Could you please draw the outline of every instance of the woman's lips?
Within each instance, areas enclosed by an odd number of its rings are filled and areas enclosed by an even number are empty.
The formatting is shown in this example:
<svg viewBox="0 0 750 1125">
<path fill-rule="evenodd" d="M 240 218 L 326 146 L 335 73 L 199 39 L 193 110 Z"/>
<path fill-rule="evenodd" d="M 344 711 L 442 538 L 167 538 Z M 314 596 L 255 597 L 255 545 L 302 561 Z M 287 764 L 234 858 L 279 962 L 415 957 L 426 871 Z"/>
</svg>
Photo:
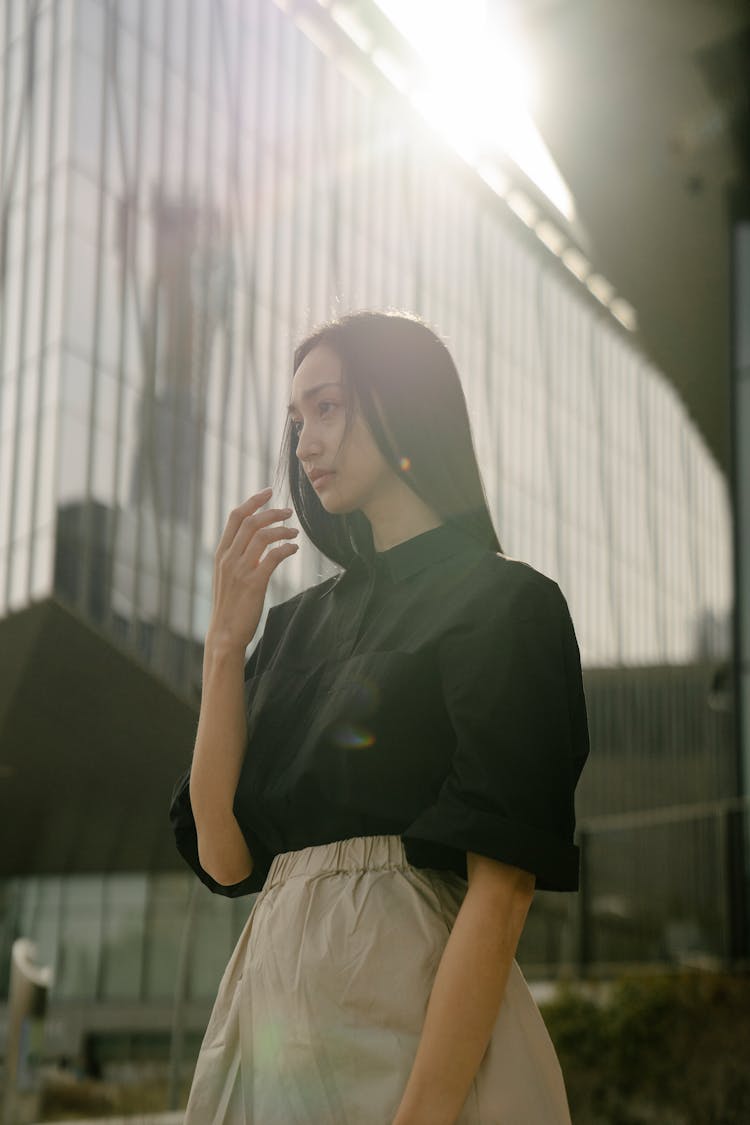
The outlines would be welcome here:
<svg viewBox="0 0 750 1125">
<path fill-rule="evenodd" d="M 326 472 L 315 479 L 312 483 L 314 488 L 317 490 L 327 482 L 334 475 L 334 472 Z"/>
</svg>

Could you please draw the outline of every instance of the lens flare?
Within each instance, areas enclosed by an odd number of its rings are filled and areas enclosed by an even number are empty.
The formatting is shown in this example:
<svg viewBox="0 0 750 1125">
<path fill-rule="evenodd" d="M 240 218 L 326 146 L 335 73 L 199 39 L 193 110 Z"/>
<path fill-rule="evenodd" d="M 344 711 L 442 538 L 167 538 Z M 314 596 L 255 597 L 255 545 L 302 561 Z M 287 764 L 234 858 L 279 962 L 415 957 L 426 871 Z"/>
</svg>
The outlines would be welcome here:
<svg viewBox="0 0 750 1125">
<path fill-rule="evenodd" d="M 256 1057 L 255 1061 L 258 1066 L 268 1065 L 270 1067 L 276 1064 L 277 1058 L 284 1039 L 284 1028 L 278 1020 L 269 1019 L 260 1028 L 255 1045 Z"/>
<path fill-rule="evenodd" d="M 373 732 L 369 728 L 351 723 L 343 723 L 335 725 L 330 733 L 330 739 L 333 744 L 343 749 L 357 749 L 370 747 L 374 745 L 376 740 Z"/>
</svg>

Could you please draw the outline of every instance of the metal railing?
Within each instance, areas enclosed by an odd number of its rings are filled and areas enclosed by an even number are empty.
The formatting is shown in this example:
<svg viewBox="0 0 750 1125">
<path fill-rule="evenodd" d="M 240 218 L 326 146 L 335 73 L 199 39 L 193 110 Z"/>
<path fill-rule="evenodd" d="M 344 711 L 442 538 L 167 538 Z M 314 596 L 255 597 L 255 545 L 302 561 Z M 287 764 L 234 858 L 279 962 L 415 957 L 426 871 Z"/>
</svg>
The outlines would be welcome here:
<svg viewBox="0 0 750 1125">
<path fill-rule="evenodd" d="M 589 818 L 578 823 L 577 840 L 581 850 L 581 875 L 578 895 L 538 892 L 519 946 L 518 959 L 531 976 L 606 976 L 626 966 L 676 966 L 693 964 L 720 969 L 738 968 L 748 963 L 747 874 L 750 870 L 750 796 Z"/>
</svg>

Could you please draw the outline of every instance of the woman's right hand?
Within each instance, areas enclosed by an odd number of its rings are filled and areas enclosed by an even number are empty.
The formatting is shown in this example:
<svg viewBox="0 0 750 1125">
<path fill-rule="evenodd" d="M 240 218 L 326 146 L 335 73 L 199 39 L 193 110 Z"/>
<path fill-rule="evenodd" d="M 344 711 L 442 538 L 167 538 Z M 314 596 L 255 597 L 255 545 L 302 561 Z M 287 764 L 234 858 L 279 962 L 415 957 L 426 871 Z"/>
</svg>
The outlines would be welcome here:
<svg viewBox="0 0 750 1125">
<path fill-rule="evenodd" d="M 298 534 L 298 529 L 280 526 L 278 522 L 289 517 L 292 509 L 260 509 L 270 498 L 272 492 L 270 488 L 253 495 L 246 501 L 231 511 L 215 554 L 212 611 L 206 640 L 243 652 L 255 635 L 262 613 L 267 587 L 272 573 L 282 560 L 295 553 L 298 548 L 298 543 L 285 543 L 268 551 L 261 561 L 261 556 L 268 544 L 280 539 L 289 539 Z"/>
</svg>

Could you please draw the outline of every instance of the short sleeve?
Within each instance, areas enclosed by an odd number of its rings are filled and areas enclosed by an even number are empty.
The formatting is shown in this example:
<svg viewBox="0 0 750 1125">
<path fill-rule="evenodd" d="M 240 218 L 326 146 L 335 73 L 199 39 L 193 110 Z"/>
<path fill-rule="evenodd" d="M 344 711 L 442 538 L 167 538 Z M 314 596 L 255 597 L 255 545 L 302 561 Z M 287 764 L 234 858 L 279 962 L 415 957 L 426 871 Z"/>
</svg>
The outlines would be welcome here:
<svg viewBox="0 0 750 1125">
<path fill-rule="evenodd" d="M 237 897 L 261 891 L 274 856 L 254 831 L 241 824 L 241 828 L 253 861 L 253 870 L 247 878 L 235 884 L 225 885 L 218 882 L 202 867 L 199 860 L 197 831 L 191 804 L 189 787 L 191 770 L 191 765 L 177 780 L 172 792 L 169 808 L 169 817 L 178 851 L 203 883 L 214 893 L 230 897 Z M 244 678 L 246 687 L 250 679 L 260 671 L 268 651 L 269 623 L 273 606 L 268 615 L 266 629 L 245 665 Z"/>
<path fill-rule="evenodd" d="M 525 579 L 511 597 L 502 592 L 484 615 L 449 632 L 439 644 L 438 661 L 445 706 L 457 740 L 448 773 L 434 801 L 401 833 L 408 861 L 415 865 L 451 868 L 467 879 L 466 850 L 476 852 L 535 873 L 538 890 L 577 891 L 579 887 L 579 848 L 574 842 L 575 820 L 574 791 L 590 748 L 579 647 L 565 598 L 555 581 L 534 572 L 536 579 Z"/>
</svg>

